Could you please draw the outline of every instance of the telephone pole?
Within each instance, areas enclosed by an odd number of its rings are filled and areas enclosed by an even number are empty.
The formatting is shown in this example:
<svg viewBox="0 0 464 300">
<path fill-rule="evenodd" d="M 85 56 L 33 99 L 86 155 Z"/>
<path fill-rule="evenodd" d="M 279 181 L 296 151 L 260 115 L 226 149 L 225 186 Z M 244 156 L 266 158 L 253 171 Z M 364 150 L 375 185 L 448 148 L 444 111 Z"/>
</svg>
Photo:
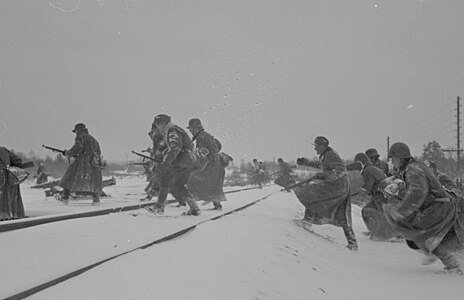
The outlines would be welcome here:
<svg viewBox="0 0 464 300">
<path fill-rule="evenodd" d="M 457 148 L 455 149 L 445 149 L 442 151 L 447 152 L 456 152 L 457 154 L 457 175 L 456 179 L 457 183 L 459 189 L 462 190 L 462 184 L 460 166 L 460 160 L 461 152 L 463 151 L 460 146 L 460 98 L 458 95 L 457 100 Z"/>
</svg>

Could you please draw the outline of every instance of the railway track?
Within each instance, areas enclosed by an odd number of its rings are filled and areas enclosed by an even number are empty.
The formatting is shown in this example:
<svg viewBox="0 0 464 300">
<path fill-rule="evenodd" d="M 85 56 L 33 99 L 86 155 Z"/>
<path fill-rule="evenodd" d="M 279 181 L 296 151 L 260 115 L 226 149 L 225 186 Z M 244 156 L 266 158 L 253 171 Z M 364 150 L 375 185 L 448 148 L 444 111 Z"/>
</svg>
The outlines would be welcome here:
<svg viewBox="0 0 464 300">
<path fill-rule="evenodd" d="M 220 219 L 226 216 L 247 208 L 275 194 L 280 192 L 280 189 L 276 190 L 275 187 L 273 192 L 268 193 L 253 200 L 248 199 L 239 205 L 227 210 L 216 212 L 200 217 L 183 217 L 179 220 L 189 220 L 190 222 L 174 229 L 169 232 L 149 241 L 147 241 L 132 248 L 113 255 L 102 258 L 95 262 L 89 263 L 85 265 L 66 272 L 52 279 L 39 284 L 35 284 L 17 291 L 4 299 L 24 299 L 34 294 L 54 286 L 60 283 L 75 277 L 104 263 L 118 258 L 122 256 L 141 249 L 145 249 L 156 245 L 179 237 L 191 231 L 205 223 Z M 130 206 L 123 210 L 102 210 L 101 215 L 113 212 L 120 212 L 132 209 L 140 209 L 140 208 L 151 204 L 150 202 L 137 205 Z M 237 193 L 257 188 L 247 188 L 245 189 L 230 191 L 228 193 Z M 63 221 L 67 219 L 61 219 L 59 220 L 50 220 L 49 222 Z M 82 215 L 77 218 L 89 217 L 89 215 Z"/>
</svg>

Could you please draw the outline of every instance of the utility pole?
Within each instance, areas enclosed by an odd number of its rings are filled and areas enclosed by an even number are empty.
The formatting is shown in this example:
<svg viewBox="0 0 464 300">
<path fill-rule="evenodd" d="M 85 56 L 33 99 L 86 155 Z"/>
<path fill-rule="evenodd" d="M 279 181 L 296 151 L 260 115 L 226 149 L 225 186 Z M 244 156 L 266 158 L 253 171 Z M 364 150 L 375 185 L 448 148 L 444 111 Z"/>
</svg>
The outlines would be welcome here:
<svg viewBox="0 0 464 300">
<path fill-rule="evenodd" d="M 388 135 L 387 138 L 387 163 L 390 159 L 388 155 L 390 147 L 390 139 Z"/>
<path fill-rule="evenodd" d="M 445 149 L 442 151 L 447 152 L 457 152 L 457 180 L 456 178 L 458 188 L 462 191 L 462 184 L 460 166 L 460 160 L 461 152 L 463 151 L 460 146 L 460 98 L 458 95 L 457 100 L 457 148 L 455 149 Z"/>
</svg>

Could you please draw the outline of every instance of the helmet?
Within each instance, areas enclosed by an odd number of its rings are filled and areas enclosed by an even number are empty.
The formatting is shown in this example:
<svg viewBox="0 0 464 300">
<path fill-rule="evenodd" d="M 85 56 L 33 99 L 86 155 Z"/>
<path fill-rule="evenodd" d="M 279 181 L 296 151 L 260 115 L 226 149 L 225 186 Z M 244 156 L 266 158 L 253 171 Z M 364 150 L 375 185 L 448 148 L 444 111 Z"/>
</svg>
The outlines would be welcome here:
<svg viewBox="0 0 464 300">
<path fill-rule="evenodd" d="M 369 160 L 368 156 L 364 153 L 359 153 L 355 155 L 354 160 L 356 162 L 360 162 L 364 165 L 366 165 L 367 164 Z"/>
<path fill-rule="evenodd" d="M 203 128 L 203 126 L 200 120 L 201 119 L 195 118 L 194 118 L 190 120 L 187 128 L 189 129 L 196 128 Z"/>
<path fill-rule="evenodd" d="M 376 149 L 372 148 L 368 149 L 365 152 L 365 154 L 369 157 L 378 157 L 380 156 L 377 151 Z"/>
<path fill-rule="evenodd" d="M 409 146 L 404 143 L 400 142 L 397 142 L 392 145 L 389 150 L 388 155 L 389 158 L 407 158 L 411 157 Z"/>
<path fill-rule="evenodd" d="M 313 145 L 321 145 L 328 146 L 329 144 L 329 142 L 327 138 L 323 136 L 317 136 L 314 141 Z"/>
<path fill-rule="evenodd" d="M 161 124 L 169 124 L 167 123 L 171 122 L 171 117 L 167 115 L 163 114 L 158 114 L 160 115 L 156 115 L 152 124 L 156 125 Z"/>
</svg>

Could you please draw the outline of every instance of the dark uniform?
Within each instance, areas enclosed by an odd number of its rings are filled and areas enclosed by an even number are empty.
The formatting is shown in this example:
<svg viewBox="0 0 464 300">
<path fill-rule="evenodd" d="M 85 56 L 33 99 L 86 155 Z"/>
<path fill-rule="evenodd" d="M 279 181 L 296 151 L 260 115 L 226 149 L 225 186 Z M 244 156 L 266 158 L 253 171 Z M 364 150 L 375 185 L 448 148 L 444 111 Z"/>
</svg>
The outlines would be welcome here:
<svg viewBox="0 0 464 300">
<path fill-rule="evenodd" d="M 405 182 L 406 190 L 398 204 L 388 204 L 384 205 L 385 214 L 389 223 L 407 239 L 413 243 L 407 243 L 418 248 L 426 253 L 435 255 L 442 261 L 447 271 L 462 273 L 459 263 L 451 252 L 463 249 L 464 235 L 458 219 L 458 204 L 456 199 L 447 193 L 434 174 L 424 163 L 415 161 L 410 154 L 409 147 L 403 143 L 396 143 L 391 146 L 389 154 L 399 171 L 396 176 Z"/>
<path fill-rule="evenodd" d="M 297 187 L 293 190 L 300 201 L 306 208 L 304 219 L 315 224 L 331 224 L 337 226 L 342 227 L 346 238 L 348 242 L 347 248 L 355 251 L 358 247 L 355 235 L 352 226 L 350 188 L 346 168 L 342 159 L 332 148 L 328 146 L 329 142 L 325 137 L 317 137 L 314 142 L 315 148 L 320 156 L 318 161 L 312 161 L 306 158 L 297 158 L 297 165 L 303 165 L 322 169 L 322 172 L 315 174 L 307 185 L 302 187 Z"/>
<path fill-rule="evenodd" d="M 204 168 L 198 172 L 195 172 L 191 175 L 187 185 L 189 189 L 194 195 L 197 200 L 202 200 L 213 203 L 215 209 L 221 210 L 222 208 L 221 202 L 226 200 L 223 190 L 223 186 L 225 175 L 225 167 L 222 162 L 221 158 L 219 154 L 222 147 L 221 143 L 209 133 L 205 131 L 199 119 L 195 118 L 189 121 L 189 126 L 187 127 L 191 132 L 193 134 L 192 141 L 196 142 L 196 149 L 201 152 L 207 150 L 207 162 Z"/>
<path fill-rule="evenodd" d="M 285 187 L 289 186 L 295 183 L 295 182 L 291 177 L 293 173 L 293 171 L 289 164 L 285 162 L 282 158 L 278 158 L 278 163 L 279 167 L 278 176 L 274 182 L 276 184 L 280 186 Z"/>
<path fill-rule="evenodd" d="M 355 162 L 361 163 L 362 167 L 361 174 L 363 178 L 363 187 L 371 197 L 368 203 L 361 210 L 362 217 L 365 224 L 369 231 L 369 237 L 373 240 L 389 240 L 398 237 L 399 235 L 388 223 L 384 214 L 382 205 L 387 201 L 384 197 L 382 189 L 382 183 L 387 177 L 383 171 L 373 165 L 365 153 L 358 153 L 355 157 Z"/>
<path fill-rule="evenodd" d="M 100 201 L 99 197 L 102 192 L 102 172 L 103 162 L 102 162 L 100 145 L 96 139 L 88 133 L 88 130 L 84 124 L 80 123 L 75 125 L 75 129 L 72 131 L 76 133 L 75 142 L 71 149 L 66 151 L 65 153 L 68 158 L 74 158 L 74 160 L 69 166 L 59 184 L 64 190 L 62 198 L 63 202 L 67 203 L 71 191 L 89 193 L 93 195 L 93 204 L 98 205 Z"/>
<path fill-rule="evenodd" d="M 25 214 L 23 203 L 20 191 L 20 185 L 14 183 L 7 170 L 7 166 L 11 166 L 22 167 L 22 160 L 15 154 L 4 147 L 0 147 L 0 221 L 13 219 L 24 218 Z"/>
<path fill-rule="evenodd" d="M 191 209 L 184 214 L 193 215 L 199 215 L 200 211 L 190 192 L 186 187 L 190 174 L 197 166 L 197 159 L 193 151 L 193 144 L 187 133 L 180 127 L 172 123 L 170 117 L 166 115 L 159 115 L 154 118 L 153 128 L 162 134 L 166 149 L 163 154 L 163 160 L 158 166 L 156 172 L 159 172 L 160 180 L 160 189 L 158 199 L 151 210 L 158 212 L 164 212 L 165 201 L 169 192 L 180 202 L 186 202 Z"/>
</svg>

